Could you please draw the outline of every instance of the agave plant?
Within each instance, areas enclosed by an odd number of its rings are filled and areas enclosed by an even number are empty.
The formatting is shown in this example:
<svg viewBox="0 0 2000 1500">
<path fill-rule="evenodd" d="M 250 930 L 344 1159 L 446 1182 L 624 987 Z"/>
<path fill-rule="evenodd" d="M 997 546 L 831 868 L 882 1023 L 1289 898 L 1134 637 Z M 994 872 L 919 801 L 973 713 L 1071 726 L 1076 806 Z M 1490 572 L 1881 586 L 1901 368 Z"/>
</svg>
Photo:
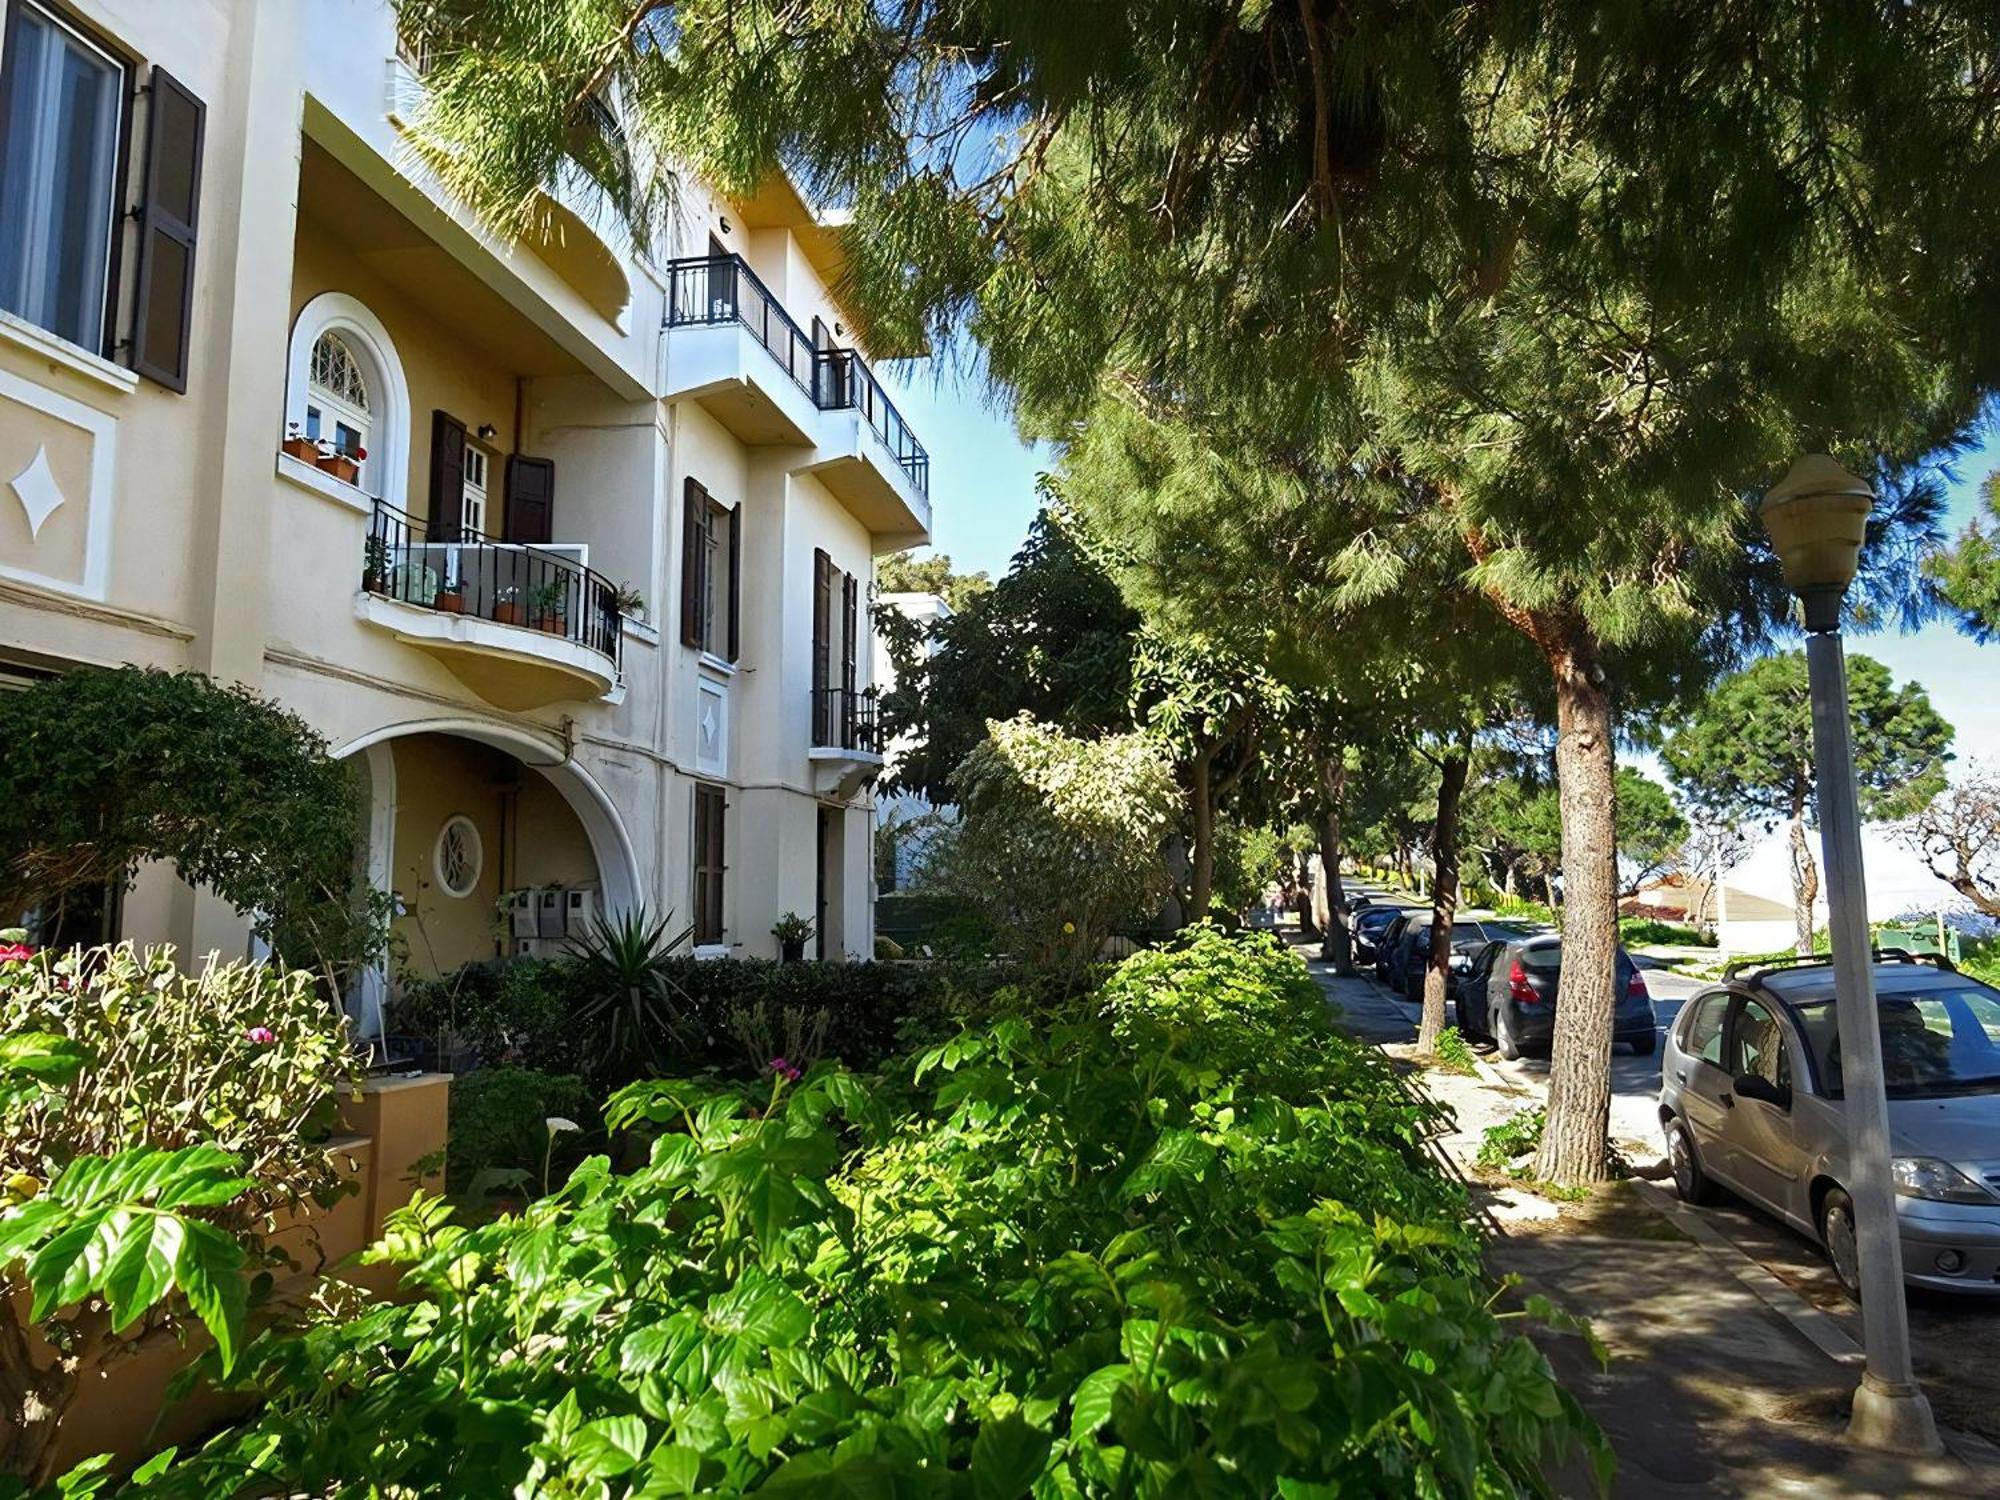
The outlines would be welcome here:
<svg viewBox="0 0 2000 1500">
<path fill-rule="evenodd" d="M 677 989 L 664 975 L 662 962 L 691 941 L 693 925 L 674 930 L 672 911 L 656 919 L 643 905 L 615 916 L 595 915 L 582 935 L 568 943 L 568 955 L 577 965 L 590 997 L 579 1005 L 574 1017 L 586 1035 L 585 1045 L 597 1070 L 622 1077 L 638 1077 L 657 1070 L 669 1056 L 665 1043 L 686 1041 L 685 1026 L 673 1001 Z"/>
</svg>

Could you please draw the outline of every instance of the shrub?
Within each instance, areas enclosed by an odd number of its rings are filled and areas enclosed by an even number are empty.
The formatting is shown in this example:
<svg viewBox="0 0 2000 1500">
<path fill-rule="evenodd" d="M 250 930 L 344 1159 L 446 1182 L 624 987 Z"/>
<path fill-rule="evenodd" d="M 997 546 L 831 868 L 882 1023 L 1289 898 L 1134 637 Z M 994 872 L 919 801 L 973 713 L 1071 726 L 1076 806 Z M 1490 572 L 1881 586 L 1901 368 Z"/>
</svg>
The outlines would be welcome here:
<svg viewBox="0 0 2000 1500">
<path fill-rule="evenodd" d="M 526 1212 L 467 1230 L 427 1199 L 400 1213 L 377 1257 L 405 1266 L 410 1300 L 261 1342 L 249 1379 L 270 1401 L 262 1413 L 153 1481 L 166 1494 L 233 1489 L 457 1494 L 920 1493 L 1155 1496 L 1200 1487 L 1240 1494 L 1498 1494 L 1543 1490 L 1545 1465 L 1579 1441 L 1605 1461 L 1592 1427 L 1479 1277 L 1464 1196 L 1421 1153 L 1435 1111 L 1407 1093 L 1381 1057 L 1335 1034 L 1310 978 L 1267 943 L 1236 945 L 1205 929 L 1167 955 L 1143 955 L 1068 1010 L 970 1028 L 868 1080 L 832 1066 L 743 1086 L 660 1079 L 621 1092 L 610 1118 L 662 1130 L 646 1166 L 620 1177 L 597 1157 Z"/>
<path fill-rule="evenodd" d="M 594 1113 L 584 1081 L 575 1075 L 551 1075 L 524 1068 L 501 1066 L 476 1070 L 455 1080 L 451 1091 L 447 1170 L 447 1191 L 475 1201 L 491 1190 L 546 1191 L 545 1172 L 553 1172 L 549 1118 L 565 1118 L 581 1126 L 577 1133 L 557 1132 L 561 1139 L 554 1144 L 564 1170 L 581 1155 L 581 1135 L 595 1130 Z"/>
<path fill-rule="evenodd" d="M 1489 1127 L 1483 1132 L 1481 1145 L 1476 1156 L 1476 1164 L 1484 1169 L 1504 1170 L 1514 1161 L 1532 1153 L 1539 1148 L 1545 1121 L 1545 1110 L 1538 1108 L 1522 1108 L 1497 1125 Z"/>
<path fill-rule="evenodd" d="M 344 1186 L 325 1144 L 334 1122 L 337 1092 L 356 1082 L 343 1019 L 320 996 L 310 975 L 240 962 L 182 975 L 170 950 L 126 946 L 0 961 L 0 1071 L 28 1076 L 0 1089 L 0 1338 L 20 1359 L 0 1359 L 1 1470 L 43 1477 L 61 1416 L 81 1383 L 158 1332 L 198 1319 L 215 1336 L 225 1364 L 244 1318 L 247 1266 L 292 1263 L 268 1236 L 282 1214 L 333 1202 Z M 60 1357 L 39 1363 L 26 1357 L 28 1330 L 14 1292 L 17 1279 L 35 1295 L 27 1316 Z"/>
<path fill-rule="evenodd" d="M 1462 1032 L 1454 1025 L 1441 1030 L 1434 1044 L 1434 1054 L 1437 1064 L 1450 1072 L 1466 1076 L 1475 1076 L 1478 1070 L 1475 1058 Z"/>
<path fill-rule="evenodd" d="M 939 871 L 944 885 L 967 900 L 1007 937 L 1017 955 L 1032 962 L 1073 967 L 1092 961 L 1115 929 L 1153 916 L 1169 888 L 1162 848 L 1179 805 L 1172 772 L 1158 748 L 1144 735 L 1130 734 L 1080 741 L 1025 716 L 989 723 L 989 737 L 966 757 L 953 776 L 964 814 Z"/>
<path fill-rule="evenodd" d="M 1662 944 L 1670 945 L 1716 947 L 1717 939 L 1694 928 L 1653 919 L 1626 917 L 1619 921 L 1620 940 L 1629 945 Z"/>
</svg>

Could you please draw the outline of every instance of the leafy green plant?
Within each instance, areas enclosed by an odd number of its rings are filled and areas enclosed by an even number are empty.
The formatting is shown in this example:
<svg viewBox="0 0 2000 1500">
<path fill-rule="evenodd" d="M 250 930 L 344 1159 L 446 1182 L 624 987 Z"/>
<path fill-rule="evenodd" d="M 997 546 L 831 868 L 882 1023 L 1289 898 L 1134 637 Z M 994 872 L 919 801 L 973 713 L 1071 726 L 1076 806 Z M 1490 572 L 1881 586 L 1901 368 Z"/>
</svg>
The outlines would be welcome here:
<svg viewBox="0 0 2000 1500">
<path fill-rule="evenodd" d="M 594 915 L 584 934 L 570 943 L 570 954 L 586 997 L 572 1018 L 583 1031 L 592 1066 L 608 1075 L 629 1078 L 669 1064 L 672 1043 L 689 1035 L 673 1003 L 673 988 L 662 974 L 662 961 L 692 940 L 692 924 L 671 932 L 672 913 L 656 918 L 640 907 L 615 916 Z"/>
<path fill-rule="evenodd" d="M 1236 943 L 1206 928 L 1172 952 L 1133 958 L 1100 991 L 961 1031 L 868 1079 L 827 1064 L 804 1074 L 775 1062 L 758 1083 L 655 1079 L 621 1090 L 608 1111 L 611 1127 L 654 1135 L 648 1161 L 623 1176 L 595 1157 L 525 1212 L 471 1227 L 425 1197 L 396 1216 L 373 1259 L 402 1267 L 406 1298 L 260 1339 L 240 1378 L 268 1399 L 258 1415 L 135 1486 L 135 1492 L 203 1496 L 243 1492 L 636 1495 L 831 1492 L 1166 1496 L 1200 1473 L 1216 1491 L 1289 1495 L 1546 1493 L 1545 1466 L 1574 1444 L 1607 1461 L 1593 1428 L 1480 1278 L 1463 1196 L 1422 1154 L 1437 1112 L 1405 1089 L 1380 1056 L 1335 1034 L 1309 974 L 1267 940 Z"/>
<path fill-rule="evenodd" d="M 1438 1036 L 1434 1045 L 1434 1055 L 1438 1065 L 1453 1073 L 1474 1077 L 1478 1071 L 1475 1057 L 1462 1032 L 1455 1025 L 1444 1029 Z"/>
<path fill-rule="evenodd" d="M 1628 917 L 1620 920 L 1619 927 L 1621 941 L 1632 946 L 1651 944 L 1710 947 L 1716 947 L 1717 938 L 1691 927 L 1650 919 Z"/>
<path fill-rule="evenodd" d="M 1539 1146 L 1545 1123 L 1545 1110 L 1535 1107 L 1518 1110 L 1499 1124 L 1489 1127 L 1483 1132 L 1481 1145 L 1476 1156 L 1476 1164 L 1484 1169 L 1504 1170 L 1514 1161 L 1535 1151 Z"/>
<path fill-rule="evenodd" d="M 0 1260 L 0 1347 L 19 1357 L 0 1358 L 0 1406 L 16 1430 L 0 1468 L 25 1475 L 44 1470 L 62 1413 L 82 1381 L 157 1331 L 172 1331 L 194 1313 L 226 1351 L 234 1347 L 249 1269 L 290 1259 L 265 1238 L 281 1217 L 307 1223 L 285 1243 L 310 1246 L 310 1210 L 333 1203 L 346 1186 L 326 1148 L 339 1092 L 358 1076 L 341 1017 L 326 1004 L 310 975 L 244 962 L 182 974 L 171 950 L 127 946 L 0 960 Z M 17 1279 L 34 1297 L 25 1322 L 10 1290 Z M 30 1354 L 29 1324 L 48 1352 Z"/>
<path fill-rule="evenodd" d="M 795 913 L 786 911 L 775 921 L 771 929 L 772 936 L 781 943 L 806 941 L 814 934 L 814 921 Z"/>
<path fill-rule="evenodd" d="M 456 1079 L 451 1090 L 447 1155 L 447 1188 L 457 1199 L 477 1203 L 490 1191 L 509 1190 L 518 1193 L 540 1183 L 549 1168 L 550 1136 L 546 1123 L 552 1116 L 580 1122 L 593 1114 L 586 1084 L 576 1075 L 550 1075 L 523 1068 L 502 1066 L 479 1068 Z M 564 1139 L 565 1165 L 575 1159 L 574 1142 Z"/>
</svg>

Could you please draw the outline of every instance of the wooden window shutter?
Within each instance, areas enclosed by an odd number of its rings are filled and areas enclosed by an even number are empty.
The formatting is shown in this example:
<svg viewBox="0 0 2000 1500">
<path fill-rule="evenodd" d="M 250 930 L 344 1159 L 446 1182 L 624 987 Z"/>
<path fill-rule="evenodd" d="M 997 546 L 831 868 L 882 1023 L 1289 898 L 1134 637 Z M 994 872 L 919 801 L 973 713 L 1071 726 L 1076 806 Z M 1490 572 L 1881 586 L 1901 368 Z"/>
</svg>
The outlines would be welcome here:
<svg viewBox="0 0 2000 1500">
<path fill-rule="evenodd" d="M 854 575 L 843 574 L 844 633 L 843 642 L 842 685 L 846 695 L 843 712 L 851 716 L 855 711 L 854 697 L 857 685 L 858 645 L 858 581 Z"/>
<path fill-rule="evenodd" d="M 463 528 L 465 425 L 443 410 L 434 410 L 430 462 L 429 539 L 433 541 L 459 541 L 462 536 Z"/>
<path fill-rule="evenodd" d="M 683 562 L 681 596 L 681 637 L 684 645 L 698 648 L 702 645 L 704 557 L 709 499 L 704 487 L 690 476 L 685 482 L 684 494 Z"/>
<path fill-rule="evenodd" d="M 741 647 L 740 612 L 742 561 L 742 527 L 743 505 L 741 501 L 729 512 L 728 533 L 729 556 L 728 567 L 728 601 L 727 656 L 732 663 L 738 660 Z"/>
<path fill-rule="evenodd" d="M 507 459 L 505 471 L 506 488 L 504 522 L 506 540 L 528 544 L 545 544 L 553 541 L 553 497 L 555 466 L 553 460 L 512 453 Z"/>
<path fill-rule="evenodd" d="M 831 585 L 832 570 L 829 557 L 823 550 L 816 549 L 814 555 L 812 687 L 817 695 L 830 686 Z"/>
<path fill-rule="evenodd" d="M 131 343 L 132 369 L 175 392 L 185 393 L 190 366 L 190 337 L 205 115 L 203 102 L 157 65 L 150 73 L 150 110 Z"/>
</svg>

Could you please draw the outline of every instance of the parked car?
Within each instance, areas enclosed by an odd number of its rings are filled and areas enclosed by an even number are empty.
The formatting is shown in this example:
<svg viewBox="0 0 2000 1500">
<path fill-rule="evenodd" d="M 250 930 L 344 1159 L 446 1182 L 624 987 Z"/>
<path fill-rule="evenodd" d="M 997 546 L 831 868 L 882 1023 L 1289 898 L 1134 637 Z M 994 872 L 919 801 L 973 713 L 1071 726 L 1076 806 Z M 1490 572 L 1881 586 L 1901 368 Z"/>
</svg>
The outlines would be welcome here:
<svg viewBox="0 0 2000 1500">
<path fill-rule="evenodd" d="M 1493 1042 L 1503 1057 L 1512 1060 L 1528 1052 L 1546 1053 L 1551 1046 L 1561 961 L 1561 936 L 1556 934 L 1536 934 L 1493 942 L 1476 953 L 1457 991 L 1458 1025 L 1465 1034 Z M 1614 982 L 1615 1004 L 1613 1037 L 1643 1056 L 1653 1053 L 1657 1043 L 1657 1020 L 1642 973 L 1622 947 L 1617 952 Z"/>
<path fill-rule="evenodd" d="M 1372 905 L 1354 916 L 1352 929 L 1354 962 L 1359 966 L 1371 965 L 1376 961 L 1378 941 L 1398 918 L 1406 914 L 1400 908 L 1386 905 Z"/>
<path fill-rule="evenodd" d="M 1446 995 L 1448 1000 L 1457 994 L 1462 976 L 1469 970 L 1476 955 L 1491 943 L 1515 935 L 1515 929 L 1502 928 L 1481 919 L 1464 919 L 1453 922 L 1450 932 L 1450 957 L 1446 975 Z M 1404 933 L 1398 965 L 1392 968 L 1392 982 L 1410 1003 L 1420 1003 L 1423 997 L 1424 972 L 1429 962 L 1430 948 L 1431 913 L 1421 913 Z"/>
<path fill-rule="evenodd" d="M 1677 1192 L 1685 1201 L 1703 1202 L 1723 1185 L 1823 1244 L 1844 1287 L 1858 1296 L 1858 1261 L 1849 1177 L 1832 967 L 1823 957 L 1757 967 L 1689 1000 L 1668 1035 L 1659 1107 Z M 1937 955 L 1881 956 L 1874 972 L 1905 1282 L 1927 1288 L 2000 1294 L 2000 991 L 1959 973 Z"/>
<path fill-rule="evenodd" d="M 1419 914 L 1404 909 L 1398 912 L 1375 939 L 1374 976 L 1379 982 L 1388 983 L 1392 972 L 1391 967 L 1405 934 Z"/>
</svg>

